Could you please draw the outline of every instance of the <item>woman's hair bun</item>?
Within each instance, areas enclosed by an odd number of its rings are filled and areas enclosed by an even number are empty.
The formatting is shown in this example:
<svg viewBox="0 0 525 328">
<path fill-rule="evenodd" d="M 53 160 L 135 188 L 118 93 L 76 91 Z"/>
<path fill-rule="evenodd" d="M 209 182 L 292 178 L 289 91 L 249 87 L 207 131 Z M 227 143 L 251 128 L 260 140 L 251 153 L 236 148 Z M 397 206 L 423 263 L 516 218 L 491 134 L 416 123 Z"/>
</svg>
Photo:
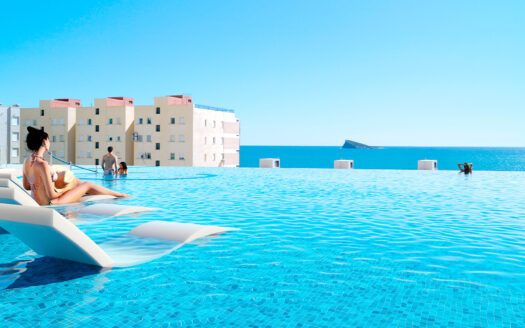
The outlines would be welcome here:
<svg viewBox="0 0 525 328">
<path fill-rule="evenodd" d="M 42 144 L 44 140 L 48 138 L 48 134 L 44 131 L 43 126 L 42 129 L 38 129 L 30 126 L 27 127 L 28 134 L 26 140 L 26 142 L 28 149 L 35 151 L 39 149 Z"/>
</svg>

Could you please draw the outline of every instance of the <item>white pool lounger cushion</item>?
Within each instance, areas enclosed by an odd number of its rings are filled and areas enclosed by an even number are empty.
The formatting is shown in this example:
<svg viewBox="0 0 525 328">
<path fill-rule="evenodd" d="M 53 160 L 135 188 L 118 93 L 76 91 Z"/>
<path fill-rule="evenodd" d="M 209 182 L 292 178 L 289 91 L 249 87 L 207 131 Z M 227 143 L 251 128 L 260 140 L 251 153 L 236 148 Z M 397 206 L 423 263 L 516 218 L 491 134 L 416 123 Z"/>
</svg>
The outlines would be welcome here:
<svg viewBox="0 0 525 328">
<path fill-rule="evenodd" d="M 0 226 L 14 236 L 18 238 L 38 254 L 104 267 L 123 267 L 143 263 L 167 254 L 183 245 L 199 238 L 216 234 L 235 229 L 173 222 L 154 221 L 143 224 L 131 230 L 128 234 L 141 237 L 161 239 L 169 241 L 176 241 L 177 245 L 170 246 L 160 253 L 156 252 L 156 247 L 152 246 L 152 254 L 145 256 L 135 254 L 133 245 L 126 244 L 124 238 L 117 238 L 117 243 L 113 242 L 104 243 L 98 245 L 71 222 L 51 208 L 25 206 L 6 204 L 0 204 Z M 113 254 L 111 258 L 108 254 Z"/>
<path fill-rule="evenodd" d="M 72 223 L 51 208 L 31 207 L 16 205 L 0 204 L 0 226 L 23 242 L 38 254 L 104 267 L 112 267 L 114 263 L 112 259 L 95 243 Z"/>
<path fill-rule="evenodd" d="M 150 212 L 153 208 L 144 207 L 136 206 L 131 206 L 112 204 L 94 204 L 79 208 L 78 212 L 84 214 L 89 214 L 103 216 L 109 216 L 107 217 L 126 215 L 138 213 Z"/>
</svg>

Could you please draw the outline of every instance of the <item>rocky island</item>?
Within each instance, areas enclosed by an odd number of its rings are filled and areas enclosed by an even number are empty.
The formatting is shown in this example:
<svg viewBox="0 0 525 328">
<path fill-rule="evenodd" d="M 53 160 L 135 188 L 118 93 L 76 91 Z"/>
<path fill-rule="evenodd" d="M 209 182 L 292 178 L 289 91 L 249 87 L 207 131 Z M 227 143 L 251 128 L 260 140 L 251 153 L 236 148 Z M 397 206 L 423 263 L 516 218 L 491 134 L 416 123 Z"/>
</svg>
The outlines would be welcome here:
<svg viewBox="0 0 525 328">
<path fill-rule="evenodd" d="M 379 147 L 370 146 L 360 143 L 347 139 L 344 143 L 342 147 L 342 148 L 347 149 L 379 149 Z"/>
</svg>

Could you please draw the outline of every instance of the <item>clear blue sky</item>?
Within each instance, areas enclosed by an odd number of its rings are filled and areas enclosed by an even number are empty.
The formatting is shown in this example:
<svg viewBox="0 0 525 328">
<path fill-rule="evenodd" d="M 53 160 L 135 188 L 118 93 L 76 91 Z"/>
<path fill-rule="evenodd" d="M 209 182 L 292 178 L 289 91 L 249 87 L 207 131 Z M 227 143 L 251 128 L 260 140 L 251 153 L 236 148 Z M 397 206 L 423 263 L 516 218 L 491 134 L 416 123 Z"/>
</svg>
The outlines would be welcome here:
<svg viewBox="0 0 525 328">
<path fill-rule="evenodd" d="M 78 98 L 88 106 L 95 97 L 118 96 L 133 96 L 137 104 L 151 104 L 154 96 L 185 93 L 193 96 L 196 103 L 235 109 L 241 120 L 241 145 L 340 145 L 347 138 L 374 145 L 455 146 L 525 146 L 525 1 L 234 1 L 11 1 L 2 3 L 0 38 L 0 103 L 35 107 L 39 100 L 64 97 Z"/>
</svg>

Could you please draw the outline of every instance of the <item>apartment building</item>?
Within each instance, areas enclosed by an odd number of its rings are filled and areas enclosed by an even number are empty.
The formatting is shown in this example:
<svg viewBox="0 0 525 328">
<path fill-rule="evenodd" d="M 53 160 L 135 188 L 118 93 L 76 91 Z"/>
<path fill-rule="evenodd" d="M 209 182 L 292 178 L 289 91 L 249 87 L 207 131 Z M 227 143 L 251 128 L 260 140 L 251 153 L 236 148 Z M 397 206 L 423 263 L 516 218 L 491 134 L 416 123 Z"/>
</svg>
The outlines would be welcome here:
<svg viewBox="0 0 525 328">
<path fill-rule="evenodd" d="M 232 110 L 194 104 L 191 97 L 183 95 L 155 97 L 153 105 L 135 106 L 133 98 L 125 97 L 96 98 L 92 107 L 81 107 L 79 100 L 70 99 L 42 100 L 39 108 L 22 108 L 21 119 L 27 126 L 44 127 L 50 136 L 54 154 L 68 161 L 82 165 L 100 165 L 108 146 L 113 146 L 114 152 L 120 161 L 124 161 L 129 165 L 162 166 L 211 166 L 235 167 L 239 166 L 239 121 Z M 28 134 L 24 128 L 23 139 Z M 22 159 L 29 154 L 25 153 Z"/>
<path fill-rule="evenodd" d="M 132 136 L 133 132 L 134 110 L 135 110 L 133 98 L 125 97 L 109 97 L 103 98 L 95 99 L 93 107 L 81 107 L 77 109 L 76 122 L 76 157 L 74 161 L 76 164 L 93 165 L 100 165 L 103 155 L 107 153 L 108 146 L 112 146 L 117 157 L 122 161 L 133 164 L 133 143 Z"/>
<path fill-rule="evenodd" d="M 27 126 L 33 126 L 36 128 L 43 128 L 48 133 L 52 146 L 51 150 L 54 155 L 66 161 L 75 162 L 75 153 L 76 147 L 75 138 L 76 116 L 77 110 L 81 105 L 80 100 L 76 99 L 56 99 L 52 100 L 40 100 L 38 108 L 21 108 L 20 112 L 21 128 L 20 134 L 21 140 L 25 140 L 27 135 Z M 24 145 L 23 149 L 20 153 L 20 163 L 31 154 Z"/>
<path fill-rule="evenodd" d="M 239 121 L 232 110 L 223 109 L 193 104 L 192 97 L 181 95 L 156 97 L 152 106 L 135 106 L 134 133 L 134 164 L 150 166 L 185 166 L 234 167 L 239 166 Z"/>
<path fill-rule="evenodd" d="M 0 165 L 20 163 L 20 109 L 18 105 L 4 106 L 0 104 Z"/>
</svg>

